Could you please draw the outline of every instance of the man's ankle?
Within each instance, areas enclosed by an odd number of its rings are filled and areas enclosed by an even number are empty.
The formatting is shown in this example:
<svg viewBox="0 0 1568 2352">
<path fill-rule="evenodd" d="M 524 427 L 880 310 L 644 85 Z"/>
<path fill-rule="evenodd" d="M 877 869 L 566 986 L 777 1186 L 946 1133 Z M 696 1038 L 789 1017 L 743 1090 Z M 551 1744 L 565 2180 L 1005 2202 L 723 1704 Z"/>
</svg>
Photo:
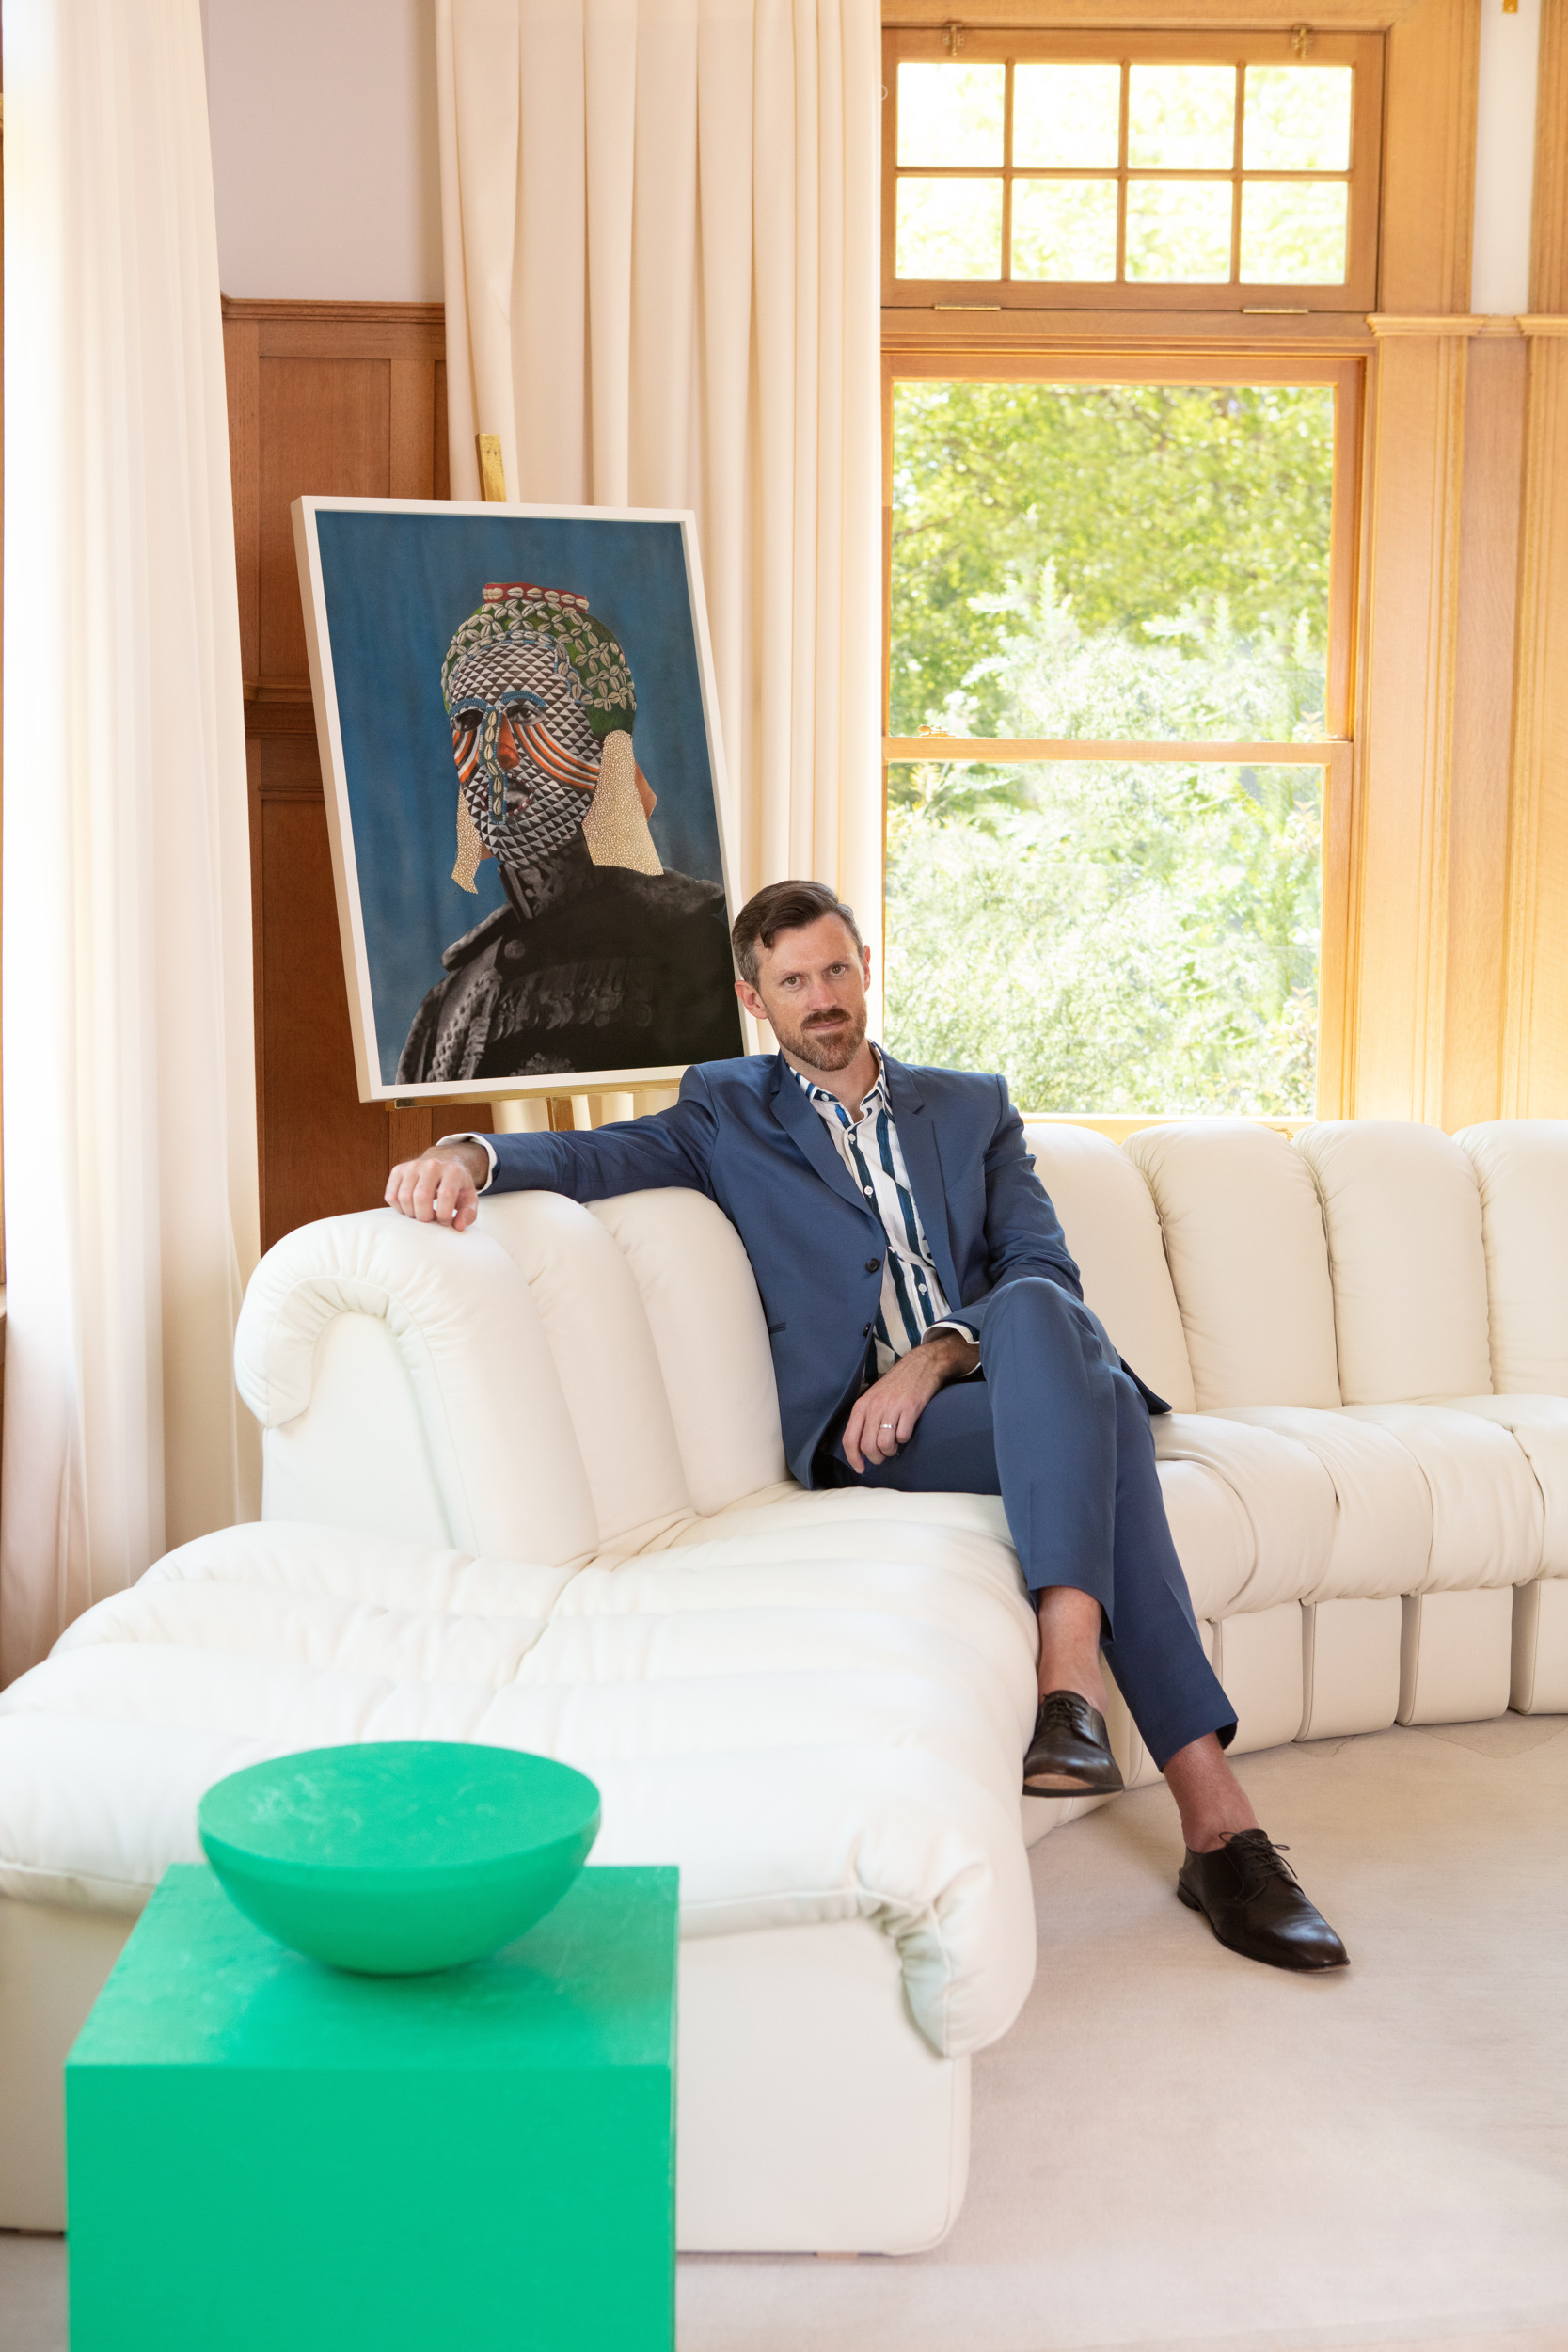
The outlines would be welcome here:
<svg viewBox="0 0 1568 2352">
<path fill-rule="evenodd" d="M 1043 1589 L 1035 1596 L 1039 1629 L 1038 1686 L 1041 1698 L 1057 1690 L 1072 1691 L 1103 1715 L 1108 1698 L 1099 1658 L 1102 1618 L 1099 1603 L 1079 1588 L 1063 1586 Z"/>
<path fill-rule="evenodd" d="M 1177 1752 L 1164 1763 L 1164 1776 L 1180 1812 L 1184 1839 L 1189 1851 L 1196 1852 L 1213 1851 L 1230 1836 L 1258 1826 L 1256 1816 L 1213 1734 L 1206 1735 Z"/>
<path fill-rule="evenodd" d="M 1103 1716 L 1107 1709 L 1108 1694 L 1102 1675 L 1096 1668 L 1087 1666 L 1081 1661 L 1042 1660 L 1038 1678 L 1039 1696 L 1042 1700 L 1053 1692 L 1068 1690 L 1082 1697 Z"/>
<path fill-rule="evenodd" d="M 1229 1837 L 1258 1826 L 1255 1820 L 1234 1821 L 1219 1827 L 1207 1822 L 1200 1825 L 1195 1824 L 1190 1833 L 1184 1825 L 1183 1836 L 1188 1851 L 1197 1853 L 1216 1851 Z"/>
</svg>

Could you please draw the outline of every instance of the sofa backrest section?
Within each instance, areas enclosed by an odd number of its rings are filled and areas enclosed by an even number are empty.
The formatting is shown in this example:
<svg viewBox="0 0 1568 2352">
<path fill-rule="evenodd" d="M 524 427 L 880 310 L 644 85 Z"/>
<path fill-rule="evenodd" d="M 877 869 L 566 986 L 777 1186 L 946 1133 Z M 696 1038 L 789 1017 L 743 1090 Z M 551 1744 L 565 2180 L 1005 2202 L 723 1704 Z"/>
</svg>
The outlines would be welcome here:
<svg viewBox="0 0 1568 2352">
<path fill-rule="evenodd" d="M 1458 1132 L 1453 1139 L 1475 1169 L 1480 1196 L 1487 1279 L 1492 1384 L 1495 1393 L 1568 1395 L 1568 1120 L 1519 1120 L 1490 1122 Z"/>
<path fill-rule="evenodd" d="M 622 1196 L 594 1204 L 593 1215 L 616 1242 L 636 1282 L 659 1366 L 685 1482 L 696 1512 L 708 1516 L 788 1477 L 766 1317 L 749 1260 L 736 1230 L 716 1205 L 695 1191 L 673 1188 Z"/>
<path fill-rule="evenodd" d="M 1064 1124 L 1030 1123 L 1024 1132 L 1038 1175 L 1060 1218 L 1069 1248 L 1080 1267 L 1085 1297 L 1128 1364 L 1179 1412 L 1196 1410 L 1196 1397 L 1180 1311 L 1173 1289 L 1154 1202 L 1143 1174 L 1123 1151 L 1092 1130 Z"/>
<path fill-rule="evenodd" d="M 550 1192 L 513 1192 L 481 1202 L 479 1230 L 499 1243 L 524 1276 L 542 1323 L 593 1498 L 600 1546 L 656 1529 L 692 1508 L 659 1359 L 637 1280 L 612 1235 L 588 1208 Z"/>
<path fill-rule="evenodd" d="M 750 1265 L 736 1232 L 710 1200 L 675 1188 L 583 1205 L 551 1193 L 515 1193 L 483 1201 L 478 1225 L 462 1236 L 379 1211 L 323 1221 L 288 1235 L 266 1255 L 248 1290 L 235 1349 L 240 1391 L 265 1428 L 265 1516 L 308 1518 L 559 1565 L 612 1546 L 633 1549 L 695 1511 L 707 1516 L 787 1477 L 766 1323 Z"/>
<path fill-rule="evenodd" d="M 1334 1304 L 1322 1216 L 1310 1172 L 1284 1134 L 1243 1120 L 1196 1120 L 1143 1130 L 1123 1147 L 1148 1181 L 1164 1235 L 1164 1252 L 1183 1326 L 1196 1406 L 1200 1411 L 1244 1406 L 1338 1406 L 1340 1399 L 1336 1359 Z"/>
<path fill-rule="evenodd" d="M 549 1193 L 513 1193 L 481 1203 L 481 1227 L 502 1244 L 525 1276 L 542 1319 L 594 1497 L 601 1546 L 645 1539 L 684 1513 L 709 1515 L 787 1476 L 767 1325 L 752 1269 L 735 1228 L 712 1202 L 692 1189 L 664 1188 L 607 1199 L 587 1207 Z"/>
<path fill-rule="evenodd" d="M 1343 1402 L 1356 1406 L 1488 1393 L 1492 1384 L 1481 1199 L 1475 1165 L 1463 1150 L 1438 1128 L 1406 1121 L 1358 1120 L 1318 1123 L 1296 1138 L 1301 1159 L 1316 1179 L 1329 1247 Z"/>
</svg>

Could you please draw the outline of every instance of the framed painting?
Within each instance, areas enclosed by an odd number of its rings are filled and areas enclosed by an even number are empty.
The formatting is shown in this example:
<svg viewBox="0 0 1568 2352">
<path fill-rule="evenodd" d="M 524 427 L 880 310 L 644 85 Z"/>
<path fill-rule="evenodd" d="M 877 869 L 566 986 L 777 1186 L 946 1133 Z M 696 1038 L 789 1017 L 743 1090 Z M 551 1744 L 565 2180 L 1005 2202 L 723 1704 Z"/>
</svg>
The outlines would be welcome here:
<svg viewBox="0 0 1568 2352">
<path fill-rule="evenodd" d="M 293 510 L 360 1099 L 410 1101 L 619 1089 L 673 1082 L 687 1064 L 746 1051 L 733 983 L 722 756 L 693 521 L 689 513 L 306 497 Z"/>
</svg>

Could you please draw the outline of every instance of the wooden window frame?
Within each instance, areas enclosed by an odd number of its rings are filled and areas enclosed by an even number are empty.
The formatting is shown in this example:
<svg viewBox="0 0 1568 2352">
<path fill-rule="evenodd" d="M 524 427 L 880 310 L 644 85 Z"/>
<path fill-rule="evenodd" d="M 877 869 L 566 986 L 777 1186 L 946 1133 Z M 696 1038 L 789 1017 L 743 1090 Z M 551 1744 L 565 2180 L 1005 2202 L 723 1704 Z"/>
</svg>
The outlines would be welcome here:
<svg viewBox="0 0 1568 2352">
<path fill-rule="evenodd" d="M 1290 31 L 1099 31 L 962 29 L 961 56 L 951 49 L 952 31 L 902 26 L 884 30 L 882 266 L 884 308 L 897 310 L 1177 311 L 1286 315 L 1365 311 L 1376 309 L 1385 42 L 1380 33 L 1313 32 L 1308 56 L 1299 56 Z M 1247 64 L 1351 65 L 1354 71 L 1350 170 L 1345 173 L 1242 171 L 1243 116 L 1238 102 L 1231 167 L 1150 172 L 1130 167 L 1126 160 L 1127 68 L 1143 63 L 1233 63 L 1239 75 Z M 1345 278 L 1332 285 L 1129 281 L 1118 274 L 1124 265 L 1125 189 L 1130 179 L 1232 180 L 1231 268 L 1239 271 L 1240 188 L 1244 180 L 1344 179 L 1350 189 Z M 1121 155 L 1116 167 L 1015 171 L 1010 155 L 1014 64 L 1047 61 L 1119 63 L 1123 72 Z M 1006 160 L 996 167 L 897 166 L 898 66 L 906 62 L 1006 65 Z M 1117 180 L 1118 186 L 1117 277 L 1114 281 L 1016 280 L 1010 277 L 1011 197 L 1015 179 Z M 1002 179 L 1002 278 L 946 280 L 901 278 L 895 275 L 896 187 L 903 175 L 924 179 Z"/>
<path fill-rule="evenodd" d="M 885 837 L 888 768 L 918 759 L 970 759 L 993 764 L 1070 763 L 1305 765 L 1321 768 L 1323 775 L 1316 1104 L 1318 1116 L 1335 1116 L 1344 1087 L 1345 1001 L 1353 863 L 1354 754 L 1352 724 L 1356 687 L 1357 551 L 1361 537 L 1366 360 L 1306 348 L 1291 356 L 1275 351 L 1153 352 L 1107 344 L 1093 351 L 1001 351 L 961 346 L 883 352 L 883 818 Z M 1335 455 L 1331 501 L 1325 736 L 1309 741 L 1109 741 L 890 735 L 886 732 L 890 704 L 894 389 L 907 380 L 1037 382 L 1091 384 L 1324 384 L 1334 392 Z"/>
<path fill-rule="evenodd" d="M 1568 708 L 1568 491 L 1559 459 L 1568 437 L 1568 234 L 1560 194 L 1568 181 L 1568 17 L 1543 18 L 1530 314 L 1514 319 L 1471 315 L 1470 278 L 1480 14 L 1450 0 L 1316 0 L 1312 34 L 1376 33 L 1384 45 L 1377 309 L 1269 315 L 1204 310 L 1198 289 L 1185 310 L 1069 307 L 942 313 L 900 303 L 883 309 L 883 345 L 894 357 L 955 350 L 967 366 L 986 355 L 1138 352 L 1154 367 L 1162 354 L 1334 356 L 1362 360 L 1367 381 L 1355 563 L 1353 721 L 1347 806 L 1331 807 L 1324 863 L 1333 873 L 1339 819 L 1349 833 L 1350 896 L 1336 946 L 1335 910 L 1326 891 L 1320 970 L 1319 1115 L 1434 1121 L 1450 1129 L 1497 1117 L 1563 1116 L 1568 1107 L 1568 797 L 1555 755 Z M 1050 0 L 1030 31 L 1095 34 L 1095 45 L 1149 26 L 1150 0 Z M 1303 14 L 1297 0 L 1200 0 L 1188 11 L 1207 31 L 1236 22 L 1287 38 Z M 954 0 L 886 0 L 889 29 L 943 33 Z M 1016 26 L 1022 0 L 968 0 L 962 42 Z"/>
</svg>

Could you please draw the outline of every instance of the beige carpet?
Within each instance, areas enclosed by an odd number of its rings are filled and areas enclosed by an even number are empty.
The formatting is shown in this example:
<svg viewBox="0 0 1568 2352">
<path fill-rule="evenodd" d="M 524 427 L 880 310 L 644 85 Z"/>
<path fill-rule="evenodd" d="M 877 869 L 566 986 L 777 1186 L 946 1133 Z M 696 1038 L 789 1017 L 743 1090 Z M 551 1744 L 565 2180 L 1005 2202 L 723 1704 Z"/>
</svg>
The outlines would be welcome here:
<svg viewBox="0 0 1568 2352">
<path fill-rule="evenodd" d="M 1144 1790 L 1053 1835 L 1034 1852 L 1041 1958 L 1034 1994 L 1010 2036 L 976 2062 L 972 2188 L 957 2230 L 934 2254 L 897 2261 L 698 2257 L 680 2265 L 681 2352 L 1146 2352 L 1179 2345 L 1230 2352 L 1465 2344 L 1471 2352 L 1564 2352 L 1568 2345 L 1568 1720 L 1510 1718 L 1271 1751 L 1240 1764 L 1258 1810 L 1352 1950 L 1352 1969 L 1324 1979 L 1299 1979 L 1228 1956 L 1171 1893 L 1180 1839 L 1165 1790 Z"/>
<path fill-rule="evenodd" d="M 1354 1966 L 1341 1978 L 1305 1980 L 1233 1960 L 1174 1899 L 1176 1816 L 1163 1788 L 1141 1792 L 1058 1833 L 1035 1851 L 1042 1961 L 1033 1996 L 1013 2033 L 977 2063 L 971 2195 L 955 2233 L 935 2254 L 903 2261 L 697 2257 L 680 2265 L 680 2352 L 1568 2352 L 1568 1720 L 1502 1721 L 1277 1750 L 1241 1764 L 1265 1826 L 1290 1843 L 1305 1882 L 1347 1939 Z M 0 2237 L 0 2343 L 7 2352 L 65 2352 L 60 2242 Z"/>
</svg>

